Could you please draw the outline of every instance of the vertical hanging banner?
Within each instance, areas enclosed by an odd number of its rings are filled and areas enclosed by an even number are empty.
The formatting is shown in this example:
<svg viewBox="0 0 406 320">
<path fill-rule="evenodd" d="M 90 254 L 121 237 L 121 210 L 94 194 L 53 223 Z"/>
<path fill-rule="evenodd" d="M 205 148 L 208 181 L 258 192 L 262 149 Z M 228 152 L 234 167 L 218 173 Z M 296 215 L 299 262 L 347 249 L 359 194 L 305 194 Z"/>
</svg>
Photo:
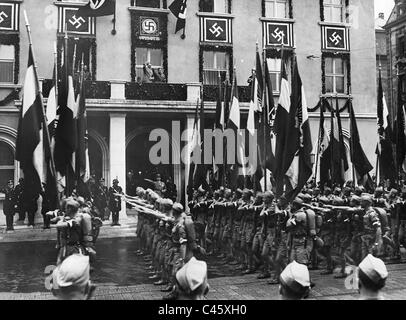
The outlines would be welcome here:
<svg viewBox="0 0 406 320">
<path fill-rule="evenodd" d="M 80 8 L 79 7 L 75 7 L 59 6 L 58 15 L 58 32 L 63 35 L 66 31 L 71 34 L 94 36 L 96 32 L 95 21 L 94 17 L 81 16 L 78 12 Z"/>
<path fill-rule="evenodd" d="M 212 17 L 200 16 L 200 43 L 216 43 L 231 44 L 233 43 L 232 34 L 232 18 L 224 17 Z"/>
<path fill-rule="evenodd" d="M 19 3 L 9 2 L 0 2 L 0 31 L 19 31 L 19 23 L 20 9 L 20 5 Z"/>
<path fill-rule="evenodd" d="M 266 47 L 276 47 L 283 46 L 287 48 L 294 48 L 294 41 L 293 22 L 287 22 L 267 21 L 263 21 L 263 31 L 264 43 Z"/>
<path fill-rule="evenodd" d="M 322 25 L 321 30 L 322 28 L 322 50 L 337 51 L 341 51 L 348 52 L 350 51 L 349 28 L 344 26 L 343 27 L 339 26 L 332 26 Z"/>
</svg>

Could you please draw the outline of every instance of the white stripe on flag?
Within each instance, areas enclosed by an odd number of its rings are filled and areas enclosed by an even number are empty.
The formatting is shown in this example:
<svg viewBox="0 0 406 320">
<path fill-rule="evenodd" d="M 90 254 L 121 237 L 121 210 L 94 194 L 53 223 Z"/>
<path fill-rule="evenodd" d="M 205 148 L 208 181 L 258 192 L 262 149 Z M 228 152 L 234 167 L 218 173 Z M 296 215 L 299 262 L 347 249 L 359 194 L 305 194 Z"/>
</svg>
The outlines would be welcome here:
<svg viewBox="0 0 406 320">
<path fill-rule="evenodd" d="M 237 129 L 241 128 L 240 127 L 240 112 L 239 101 L 234 95 L 230 114 L 230 120 L 233 122 Z"/>
<path fill-rule="evenodd" d="M 44 158 L 43 137 L 43 129 L 41 129 L 39 133 L 40 139 L 40 141 L 33 153 L 33 164 L 41 181 L 41 183 L 46 183 L 46 170 Z"/>
<path fill-rule="evenodd" d="M 56 92 L 55 87 L 53 87 L 50 92 L 49 94 L 49 98 L 48 98 L 46 111 L 47 123 L 49 125 L 55 120 L 56 120 L 57 111 Z"/>
<path fill-rule="evenodd" d="M 278 105 L 282 106 L 286 111 L 289 115 L 290 109 L 290 104 L 291 104 L 290 100 L 291 92 L 289 83 L 286 78 L 282 78 L 281 87 L 280 97 L 279 100 Z"/>
<path fill-rule="evenodd" d="M 33 106 L 36 99 L 36 87 L 35 83 L 36 83 L 35 77 L 34 66 L 32 65 L 27 68 L 27 71 L 24 84 L 23 101 L 23 107 L 22 114 L 23 118 L 24 116 L 31 106 Z"/>
</svg>

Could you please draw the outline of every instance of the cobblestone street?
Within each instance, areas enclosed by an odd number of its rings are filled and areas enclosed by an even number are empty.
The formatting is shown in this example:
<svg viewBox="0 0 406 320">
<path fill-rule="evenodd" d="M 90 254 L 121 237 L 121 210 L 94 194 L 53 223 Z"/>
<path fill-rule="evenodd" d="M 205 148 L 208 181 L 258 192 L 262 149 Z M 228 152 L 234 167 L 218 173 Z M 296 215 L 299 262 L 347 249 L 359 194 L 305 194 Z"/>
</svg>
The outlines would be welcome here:
<svg viewBox="0 0 406 320">
<path fill-rule="evenodd" d="M 98 257 L 92 276 L 92 280 L 97 286 L 94 298 L 98 300 L 160 300 L 163 295 L 160 291 L 160 287 L 152 286 L 153 281 L 148 279 L 145 269 L 146 265 L 143 259 L 135 254 L 137 248 L 135 234 L 135 224 L 132 222 L 119 228 L 104 227 L 97 245 Z M 56 255 L 54 245 L 55 230 L 44 232 L 40 230 L 27 230 L 21 229 L 12 234 L 2 234 L 0 241 L 0 300 L 45 300 L 54 298 L 45 288 L 44 283 L 45 279 L 44 268 L 53 263 Z M 207 300 L 274 300 L 279 299 L 278 286 L 268 285 L 266 280 L 260 280 L 256 279 L 257 274 L 242 276 L 233 266 L 223 265 L 214 258 L 208 258 L 210 291 Z M 346 288 L 345 279 L 336 279 L 332 276 L 319 276 L 320 271 L 311 271 L 312 280 L 316 283 L 309 298 L 313 300 L 334 300 L 357 299 L 357 292 Z M 389 276 L 384 293 L 385 299 L 406 299 L 406 264 L 388 265 Z M 126 238 L 117 238 L 120 231 L 125 234 Z M 27 237 L 34 240 L 30 242 L 26 242 Z M 351 282 L 347 279 L 347 285 L 351 286 Z"/>
</svg>

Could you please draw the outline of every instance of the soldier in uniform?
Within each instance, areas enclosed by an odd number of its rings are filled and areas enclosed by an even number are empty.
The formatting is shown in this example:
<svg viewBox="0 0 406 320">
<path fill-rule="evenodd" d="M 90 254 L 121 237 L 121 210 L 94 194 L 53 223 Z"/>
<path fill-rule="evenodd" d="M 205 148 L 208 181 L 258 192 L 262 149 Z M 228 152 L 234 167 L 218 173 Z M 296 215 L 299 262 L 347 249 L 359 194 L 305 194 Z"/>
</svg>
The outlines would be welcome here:
<svg viewBox="0 0 406 320">
<path fill-rule="evenodd" d="M 18 183 L 15 188 L 15 192 L 17 204 L 17 211 L 19 215 L 19 217 L 18 221 L 22 223 L 25 221 L 26 215 L 25 209 L 23 203 L 24 182 L 24 178 L 20 178 Z"/>
<path fill-rule="evenodd" d="M 160 174 L 156 174 L 154 184 L 154 190 L 158 195 L 158 196 L 162 197 L 164 196 L 166 192 L 166 188 L 165 183 L 161 180 L 161 176 Z"/>
<path fill-rule="evenodd" d="M 275 212 L 274 195 L 271 191 L 266 191 L 263 196 L 264 206 L 260 215 L 260 219 L 262 222 L 264 241 L 262 248 L 261 257 L 263 264 L 263 272 L 256 278 L 263 279 L 270 278 L 271 274 L 271 268 L 274 269 L 275 240 L 277 219 L 277 216 Z"/>
<path fill-rule="evenodd" d="M 113 185 L 109 190 L 109 208 L 112 213 L 112 226 L 120 226 L 119 221 L 119 214 L 122 208 L 121 207 L 121 196 L 118 196 L 123 194 L 122 188 L 119 185 L 119 181 L 116 179 L 113 180 Z"/>
<path fill-rule="evenodd" d="M 101 218 L 104 222 L 106 219 L 107 197 L 108 193 L 107 187 L 104 184 L 105 181 L 102 177 L 97 185 L 96 183 L 96 188 L 94 196 L 94 204 L 98 214 L 99 218 Z"/>
<path fill-rule="evenodd" d="M 57 265 L 59 265 L 64 259 L 73 254 L 82 254 L 94 256 L 96 252 L 93 248 L 92 226 L 91 217 L 88 213 L 83 213 L 79 212 L 79 203 L 72 198 L 68 198 L 65 206 L 66 210 L 65 214 L 56 225 L 58 230 L 61 231 L 61 247 L 58 254 Z"/>
<path fill-rule="evenodd" d="M 365 194 L 361 198 L 361 205 L 364 211 L 363 222 L 363 235 L 361 236 L 362 246 L 362 259 L 366 257 L 369 254 L 376 253 L 377 247 L 381 240 L 382 231 L 381 230 L 381 223 L 378 215 L 376 211 L 372 207 L 372 196 Z"/>
<path fill-rule="evenodd" d="M 9 180 L 5 189 L 1 190 L 5 195 L 4 203 L 3 206 L 3 210 L 4 214 L 6 217 L 6 231 L 10 231 L 14 230 L 14 215 L 17 209 L 17 196 L 15 191 L 14 184 L 12 180 Z"/>
<path fill-rule="evenodd" d="M 242 212 L 242 222 L 241 243 L 241 247 L 244 258 L 244 264 L 242 267 L 247 269 L 242 274 L 250 274 L 254 273 L 253 257 L 252 250 L 252 245 L 255 234 L 255 218 L 256 212 L 254 208 L 254 201 L 252 200 L 253 192 L 247 188 L 243 190 L 242 202 L 241 206 L 237 209 Z"/>
<path fill-rule="evenodd" d="M 172 287 L 172 292 L 168 295 L 164 297 L 164 300 L 172 300 L 176 295 L 175 287 L 176 281 L 176 275 L 179 270 L 184 266 L 187 252 L 187 235 L 184 220 L 184 209 L 182 205 L 178 203 L 174 203 L 172 210 L 174 219 L 174 226 L 172 230 L 171 237 L 172 246 L 170 260 L 171 269 L 170 278 L 170 284 Z"/>
<path fill-rule="evenodd" d="M 290 234 L 290 262 L 295 261 L 302 264 L 307 265 L 310 260 L 310 253 L 312 249 L 313 239 L 316 235 L 315 230 L 310 229 L 310 222 L 311 218 L 309 218 L 310 210 L 309 209 L 305 212 L 303 209 L 303 202 L 300 198 L 296 198 L 292 203 L 291 212 L 291 216 L 287 223 L 287 230 Z M 312 210 L 312 216 L 313 214 L 315 219 L 315 214 Z"/>
<path fill-rule="evenodd" d="M 275 249 L 274 268 L 274 274 L 272 278 L 268 283 L 272 285 L 279 284 L 279 278 L 281 273 L 287 265 L 288 257 L 288 240 L 287 223 L 290 217 L 289 210 L 289 204 L 285 196 L 281 196 L 278 200 L 275 209 L 276 220 L 275 227 L 275 232 L 274 245 Z"/>
<path fill-rule="evenodd" d="M 223 208 L 221 220 L 222 231 L 221 238 L 221 242 L 224 246 L 225 254 L 227 261 L 232 261 L 234 257 L 232 243 L 233 218 L 233 207 L 232 198 L 233 194 L 230 189 L 225 189 L 224 194 L 224 201 L 222 204 Z"/>
</svg>

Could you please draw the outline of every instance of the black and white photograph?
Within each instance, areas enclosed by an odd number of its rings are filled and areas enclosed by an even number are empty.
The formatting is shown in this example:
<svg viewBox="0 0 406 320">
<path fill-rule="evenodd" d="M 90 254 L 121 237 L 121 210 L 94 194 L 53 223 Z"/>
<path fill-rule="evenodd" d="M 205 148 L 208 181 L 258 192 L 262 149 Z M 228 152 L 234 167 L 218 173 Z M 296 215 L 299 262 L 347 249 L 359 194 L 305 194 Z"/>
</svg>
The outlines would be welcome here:
<svg viewBox="0 0 406 320">
<path fill-rule="evenodd" d="M 406 0 L 0 0 L 0 300 L 100 300 L 156 302 L 144 310 L 155 318 L 212 318 L 224 315 L 240 318 L 254 311 L 249 302 L 292 300 L 322 301 L 381 300 L 406 300 Z M 198 309 L 189 302 L 177 308 L 174 302 L 204 300 Z"/>
</svg>

